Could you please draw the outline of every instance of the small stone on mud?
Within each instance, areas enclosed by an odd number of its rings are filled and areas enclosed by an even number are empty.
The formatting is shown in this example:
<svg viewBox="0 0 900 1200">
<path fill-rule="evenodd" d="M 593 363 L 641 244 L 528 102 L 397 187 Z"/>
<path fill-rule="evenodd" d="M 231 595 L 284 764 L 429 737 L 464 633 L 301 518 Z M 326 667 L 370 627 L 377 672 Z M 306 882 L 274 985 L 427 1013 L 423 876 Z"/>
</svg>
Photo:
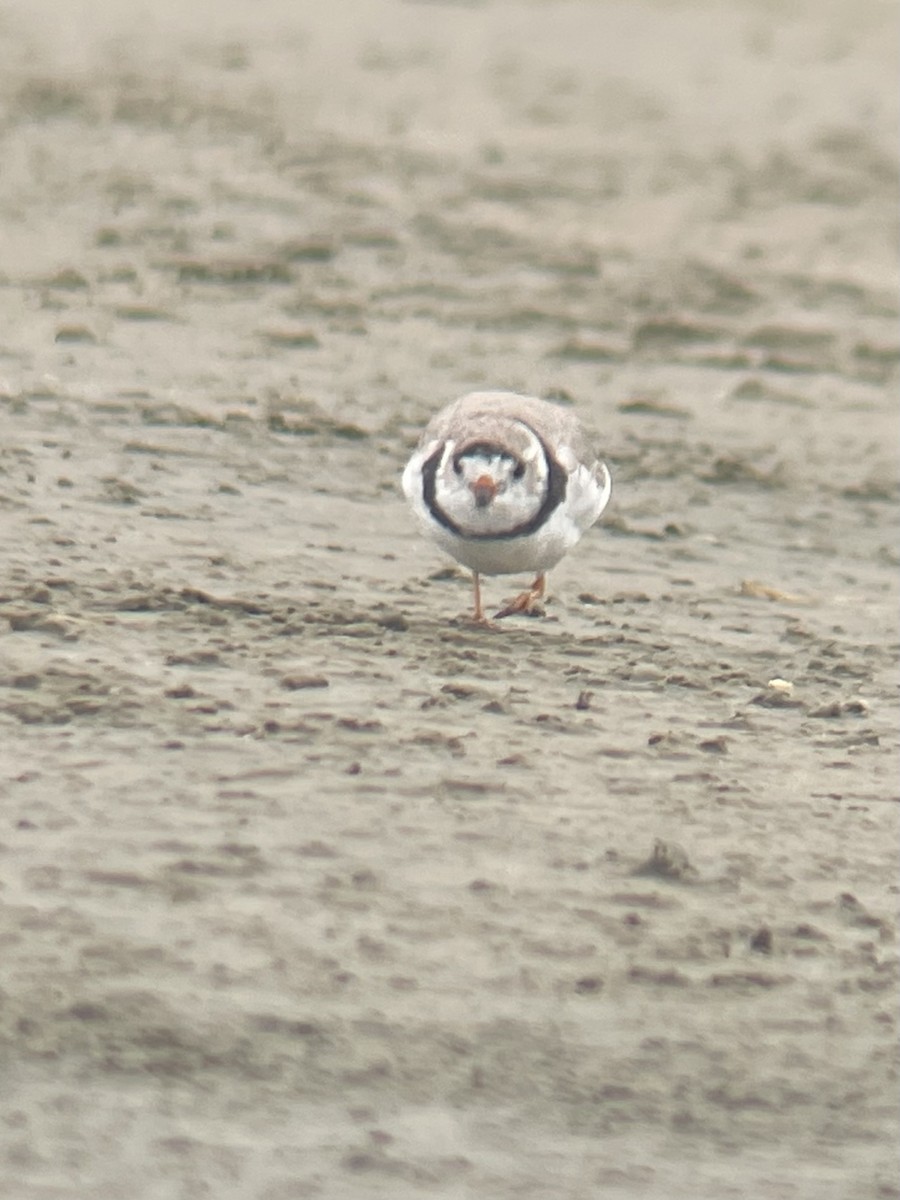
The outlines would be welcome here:
<svg viewBox="0 0 900 1200">
<path fill-rule="evenodd" d="M 171 654 L 166 657 L 165 662 L 167 666 L 207 666 L 218 665 L 221 661 L 220 655 L 217 651 L 205 650 L 199 650 L 182 654 Z"/>
<path fill-rule="evenodd" d="M 363 889 L 369 889 L 377 887 L 379 882 L 377 874 L 369 868 L 363 868 L 352 873 L 351 880 L 355 887 Z"/>
<path fill-rule="evenodd" d="M 801 923 L 796 926 L 793 931 L 793 936 L 797 938 L 819 941 L 828 941 L 828 935 L 814 926 L 807 923 Z"/>
<path fill-rule="evenodd" d="M 375 719 L 369 720 L 365 720 L 353 717 L 339 718 L 336 723 L 339 727 L 351 732 L 359 732 L 366 733 L 379 731 L 383 729 L 383 724 L 379 721 Z"/>
<path fill-rule="evenodd" d="M 54 340 L 58 343 L 79 343 L 96 344 L 97 340 L 96 336 L 87 326 L 75 325 L 63 325 L 57 329 Z"/>
<path fill-rule="evenodd" d="M 869 715 L 869 705 L 865 700 L 858 698 L 846 702 L 832 701 L 808 713 L 811 718 L 832 719 L 847 715 L 862 717 Z"/>
<path fill-rule="evenodd" d="M 329 686 L 328 678 L 320 675 L 288 674 L 281 678 L 278 685 L 287 690 L 296 690 L 325 688 Z"/>
<path fill-rule="evenodd" d="M 746 579 L 741 582 L 739 592 L 742 596 L 794 604 L 807 604 L 811 602 L 808 597 L 783 591 L 778 588 L 753 579 Z"/>
<path fill-rule="evenodd" d="M 374 1170 L 378 1168 L 381 1164 L 381 1160 L 375 1155 L 361 1152 L 357 1152 L 346 1155 L 341 1161 L 341 1165 L 345 1170 L 353 1172 L 360 1172 Z"/>
<path fill-rule="evenodd" d="M 665 732 L 658 732 L 650 734 L 647 742 L 648 746 L 657 746 L 661 745 L 682 747 L 683 743 L 683 739 L 669 731 Z"/>
<path fill-rule="evenodd" d="M 278 250 L 279 256 L 290 262 L 324 262 L 333 258 L 337 251 L 337 246 L 334 240 L 327 235 L 287 240 Z"/>
<path fill-rule="evenodd" d="M 884 932 L 888 927 L 888 922 L 870 912 L 853 894 L 845 892 L 840 895 L 838 901 L 839 912 L 848 925 L 863 928 L 872 928 Z"/>
<path fill-rule="evenodd" d="M 630 681 L 635 682 L 656 682 L 661 680 L 665 677 L 665 672 L 655 664 L 648 662 L 638 662 L 632 668 L 629 677 Z"/>
<path fill-rule="evenodd" d="M 382 628 L 390 631 L 399 632 L 408 632 L 409 626 L 407 619 L 400 613 L 388 614 L 377 619 L 377 625 Z"/>
<path fill-rule="evenodd" d="M 75 1019 L 85 1021 L 97 1021 L 109 1019 L 107 1010 L 100 1005 L 89 1002 L 77 1002 L 70 1007 L 64 1014 Z"/>
<path fill-rule="evenodd" d="M 676 843 L 656 839 L 650 858 L 633 872 L 636 875 L 650 875 L 670 879 L 688 879 L 697 877 L 697 870 L 691 863 L 685 850 Z"/>
<path fill-rule="evenodd" d="M 588 976 L 580 979 L 575 982 L 574 989 L 578 994 L 594 994 L 601 990 L 603 986 L 603 979 L 593 976 Z"/>
<path fill-rule="evenodd" d="M 320 342 L 314 331 L 304 328 L 295 329 L 280 329 L 263 331 L 261 335 L 268 344 L 274 348 L 297 349 L 319 348 Z"/>
<path fill-rule="evenodd" d="M 285 265 L 275 260 L 262 258 L 230 259 L 209 259 L 187 259 L 177 260 L 168 265 L 175 269 L 179 283 L 195 282 L 227 285 L 255 283 L 286 283 L 291 281 L 291 273 Z"/>
<path fill-rule="evenodd" d="M 315 840 L 303 844 L 295 849 L 295 853 L 303 857 L 324 858 L 333 858 L 338 857 L 338 852 L 331 846 L 319 840 Z"/>
<path fill-rule="evenodd" d="M 28 673 L 14 676 L 8 679 L 0 681 L 4 687 L 5 686 L 23 690 L 32 690 L 38 688 L 41 683 L 40 675 Z"/>
<path fill-rule="evenodd" d="M 65 268 L 43 281 L 47 287 L 63 290 L 78 290 L 88 288 L 89 283 L 85 276 L 73 268 Z"/>
<path fill-rule="evenodd" d="M 711 986 L 737 989 L 756 988 L 769 989 L 793 982 L 793 978 L 789 976 L 778 976 L 767 974 L 763 972 L 737 972 L 717 973 L 710 976 L 707 983 Z"/>
<path fill-rule="evenodd" d="M 29 610 L 19 611 L 7 610 L 4 614 L 8 622 L 10 629 L 14 632 L 22 632 L 31 630 L 37 627 L 44 618 L 44 614 L 40 612 L 34 612 Z"/>
<path fill-rule="evenodd" d="M 302 1038 L 320 1035 L 320 1027 L 313 1022 L 282 1017 L 272 1014 L 262 1013 L 248 1018 L 255 1029 L 261 1032 Z"/>
<path fill-rule="evenodd" d="M 418 982 L 413 978 L 401 976 L 392 976 L 387 981 L 389 986 L 393 989 L 399 991 L 412 991 L 418 988 Z"/>
<path fill-rule="evenodd" d="M 728 739 L 723 736 L 698 742 L 698 748 L 705 753 L 718 754 L 728 754 Z"/>
<path fill-rule="evenodd" d="M 628 978 L 636 982 L 642 982 L 665 987 L 684 987 L 690 985 L 690 979 L 682 972 L 675 968 L 661 969 L 651 967 L 633 966 L 628 972 Z"/>
<path fill-rule="evenodd" d="M 443 694 L 449 695 L 456 699 L 470 699 L 478 695 L 478 689 L 468 684 L 450 682 L 443 685 L 440 690 Z"/>
<path fill-rule="evenodd" d="M 792 694 L 794 685 L 790 681 L 780 678 L 774 678 L 767 681 L 766 688 L 788 695 Z"/>
<path fill-rule="evenodd" d="M 771 954 L 773 946 L 773 936 L 770 928 L 766 926 L 762 926 L 751 936 L 749 944 L 751 950 L 760 953 Z"/>
<path fill-rule="evenodd" d="M 751 703 L 767 708 L 777 709 L 802 708 L 804 702 L 790 698 L 790 694 L 779 690 L 767 689 L 767 691 L 757 694 L 751 699 Z"/>
<path fill-rule="evenodd" d="M 489 794 L 492 790 L 491 785 L 477 780 L 459 779 L 447 779 L 443 781 L 443 787 L 449 792 L 453 794 L 466 795 L 482 795 Z"/>
</svg>

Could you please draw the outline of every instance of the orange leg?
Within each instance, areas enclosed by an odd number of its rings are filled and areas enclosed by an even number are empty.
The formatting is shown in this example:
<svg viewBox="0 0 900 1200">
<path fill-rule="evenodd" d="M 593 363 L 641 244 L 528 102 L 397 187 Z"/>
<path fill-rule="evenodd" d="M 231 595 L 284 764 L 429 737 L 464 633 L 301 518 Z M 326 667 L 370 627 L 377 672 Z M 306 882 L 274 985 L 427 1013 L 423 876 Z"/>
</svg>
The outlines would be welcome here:
<svg viewBox="0 0 900 1200">
<path fill-rule="evenodd" d="M 519 613 L 530 616 L 544 616 L 544 610 L 541 602 L 544 598 L 546 593 L 546 574 L 542 572 L 536 576 L 529 590 L 521 593 L 495 615 L 495 620 Z"/>
<path fill-rule="evenodd" d="M 472 618 L 473 623 L 485 629 L 495 629 L 497 628 L 490 619 L 485 616 L 482 599 L 481 582 L 481 577 L 479 573 L 473 571 L 474 605 L 474 610 Z"/>
<path fill-rule="evenodd" d="M 480 576 L 478 572 L 473 572 L 474 598 L 474 620 L 478 623 L 484 623 L 486 619 L 484 613 L 482 600 Z"/>
</svg>

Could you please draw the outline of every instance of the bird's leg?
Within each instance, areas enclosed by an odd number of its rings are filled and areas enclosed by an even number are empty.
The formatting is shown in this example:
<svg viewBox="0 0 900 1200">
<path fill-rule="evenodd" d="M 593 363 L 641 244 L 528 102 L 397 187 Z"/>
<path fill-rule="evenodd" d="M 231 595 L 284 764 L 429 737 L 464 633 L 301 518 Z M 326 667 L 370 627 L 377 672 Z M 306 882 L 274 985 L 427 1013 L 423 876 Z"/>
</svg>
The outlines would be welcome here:
<svg viewBox="0 0 900 1200">
<path fill-rule="evenodd" d="M 486 619 L 484 614 L 481 591 L 480 576 L 478 572 L 473 572 L 474 600 L 474 611 L 473 618 L 476 623 L 485 623 Z"/>
<path fill-rule="evenodd" d="M 482 601 L 481 586 L 481 575 L 477 572 L 473 572 L 474 604 L 474 612 L 472 618 L 473 624 L 483 629 L 494 630 L 498 627 L 485 615 Z"/>
<path fill-rule="evenodd" d="M 502 618 L 519 613 L 530 616 L 541 616 L 545 615 L 542 603 L 546 593 L 546 574 L 542 572 L 536 576 L 529 590 L 521 593 L 495 615 L 496 620 Z"/>
</svg>

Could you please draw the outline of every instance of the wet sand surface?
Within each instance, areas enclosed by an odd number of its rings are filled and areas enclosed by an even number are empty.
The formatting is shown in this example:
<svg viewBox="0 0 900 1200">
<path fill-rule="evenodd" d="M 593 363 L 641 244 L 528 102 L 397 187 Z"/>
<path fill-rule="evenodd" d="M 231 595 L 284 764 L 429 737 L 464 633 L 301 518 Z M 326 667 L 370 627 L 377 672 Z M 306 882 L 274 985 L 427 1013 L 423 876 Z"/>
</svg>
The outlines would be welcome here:
<svg viewBox="0 0 900 1200">
<path fill-rule="evenodd" d="M 347 3 L 37 3 L 0 5 L 0 626 L 0 946 L 0 1192 L 17 1200 L 421 1197 L 856 1200 L 896 1196 L 897 501 L 894 6 L 880 3 Z M 515 388 L 568 402 L 596 430 L 616 483 L 608 514 L 554 574 L 548 616 L 487 631 L 467 624 L 470 582 L 420 537 L 399 493 L 398 475 L 425 419 L 442 403 L 478 386 Z M 526 581 L 487 580 L 495 606 Z"/>
</svg>

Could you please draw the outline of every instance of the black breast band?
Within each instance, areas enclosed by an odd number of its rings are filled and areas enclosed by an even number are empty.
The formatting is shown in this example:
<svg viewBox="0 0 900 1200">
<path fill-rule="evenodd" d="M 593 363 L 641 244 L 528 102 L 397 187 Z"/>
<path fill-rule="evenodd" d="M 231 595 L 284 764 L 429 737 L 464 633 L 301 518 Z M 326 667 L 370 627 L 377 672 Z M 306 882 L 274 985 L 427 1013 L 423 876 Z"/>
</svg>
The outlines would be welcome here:
<svg viewBox="0 0 900 1200">
<path fill-rule="evenodd" d="M 423 464 L 422 473 L 424 502 L 435 521 L 456 536 L 470 541 L 487 540 L 509 540 L 533 534 L 541 527 L 565 498 L 568 478 L 567 472 L 554 458 L 542 438 L 529 426 L 525 426 L 534 435 L 541 447 L 547 467 L 546 493 L 540 508 L 530 519 L 502 532 L 465 533 L 436 502 L 436 478 L 437 470 L 445 449 L 445 443 L 441 444 Z"/>
</svg>

